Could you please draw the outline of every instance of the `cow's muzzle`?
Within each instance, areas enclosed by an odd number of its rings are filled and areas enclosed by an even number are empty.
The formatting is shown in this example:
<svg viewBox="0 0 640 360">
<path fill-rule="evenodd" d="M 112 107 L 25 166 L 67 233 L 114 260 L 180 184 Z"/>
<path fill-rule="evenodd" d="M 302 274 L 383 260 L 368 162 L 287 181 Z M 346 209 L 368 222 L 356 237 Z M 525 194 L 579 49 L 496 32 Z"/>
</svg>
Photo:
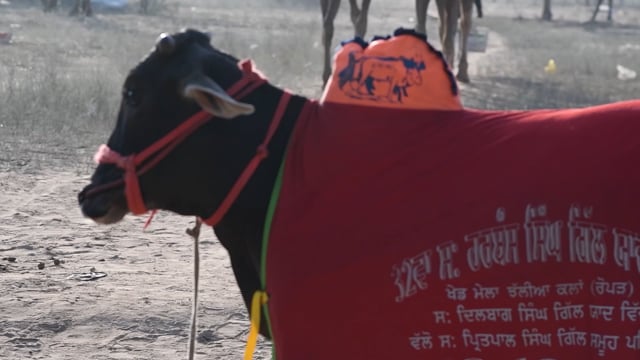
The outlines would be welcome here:
<svg viewBox="0 0 640 360">
<path fill-rule="evenodd" d="M 124 197 L 121 190 L 113 190 L 96 194 L 90 197 L 86 196 L 95 186 L 94 184 L 90 184 L 83 189 L 78 195 L 78 201 L 84 216 L 90 218 L 98 224 L 112 224 L 122 220 L 128 211 Z"/>
</svg>

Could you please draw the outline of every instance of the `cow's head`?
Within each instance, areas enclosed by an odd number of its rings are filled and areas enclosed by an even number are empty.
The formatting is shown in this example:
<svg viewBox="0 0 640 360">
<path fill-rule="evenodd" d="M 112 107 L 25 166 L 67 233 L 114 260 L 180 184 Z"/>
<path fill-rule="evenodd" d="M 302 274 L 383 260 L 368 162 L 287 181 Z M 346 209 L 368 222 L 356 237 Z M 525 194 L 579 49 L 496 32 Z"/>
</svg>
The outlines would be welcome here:
<svg viewBox="0 0 640 360">
<path fill-rule="evenodd" d="M 403 64 L 406 70 L 406 75 L 407 85 L 422 85 L 422 80 L 421 71 L 426 69 L 425 63 L 420 57 L 412 58 L 408 58 L 402 57 Z"/>
<path fill-rule="evenodd" d="M 166 209 L 185 215 L 205 216 L 211 214 L 214 205 L 219 202 L 224 194 L 216 192 L 216 188 L 225 188 L 232 179 L 219 174 L 227 172 L 239 173 L 237 168 L 249 155 L 240 146 L 239 134 L 248 133 L 246 121 L 228 120 L 253 113 L 253 106 L 233 99 L 224 90 L 241 78 L 242 74 L 237 64 L 238 60 L 213 48 L 208 35 L 191 29 L 171 35 L 162 34 L 151 53 L 129 73 L 122 89 L 122 98 L 116 125 L 108 141 L 108 147 L 119 154 L 126 155 L 138 153 L 202 109 L 215 116 L 179 145 L 166 157 L 139 179 L 145 206 L 149 209 Z M 122 186 L 99 192 L 93 190 L 123 177 L 123 170 L 111 164 L 99 164 L 96 169 L 88 186 L 78 195 L 83 214 L 99 223 L 114 223 L 122 219 L 129 211 Z"/>
</svg>

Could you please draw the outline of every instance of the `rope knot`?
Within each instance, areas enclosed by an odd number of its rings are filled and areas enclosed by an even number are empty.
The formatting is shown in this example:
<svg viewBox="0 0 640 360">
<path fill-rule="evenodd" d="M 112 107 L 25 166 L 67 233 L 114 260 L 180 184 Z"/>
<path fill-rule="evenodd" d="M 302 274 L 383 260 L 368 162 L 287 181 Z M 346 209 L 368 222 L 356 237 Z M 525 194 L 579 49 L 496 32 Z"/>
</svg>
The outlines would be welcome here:
<svg viewBox="0 0 640 360">
<path fill-rule="evenodd" d="M 268 156 L 268 152 L 267 147 L 265 144 L 261 144 L 257 149 L 257 156 L 261 159 L 263 159 L 267 157 Z"/>
<path fill-rule="evenodd" d="M 94 162 L 101 164 L 113 164 L 122 169 L 135 168 L 135 166 L 132 155 L 127 156 L 123 156 L 116 151 L 112 150 L 108 145 L 102 144 L 97 151 L 94 156 Z"/>
<path fill-rule="evenodd" d="M 136 171 L 136 166 L 134 158 L 134 156 L 130 155 L 129 156 L 123 157 L 122 156 L 116 160 L 115 165 L 120 168 L 125 170 L 126 172 L 130 172 L 135 173 Z"/>
</svg>

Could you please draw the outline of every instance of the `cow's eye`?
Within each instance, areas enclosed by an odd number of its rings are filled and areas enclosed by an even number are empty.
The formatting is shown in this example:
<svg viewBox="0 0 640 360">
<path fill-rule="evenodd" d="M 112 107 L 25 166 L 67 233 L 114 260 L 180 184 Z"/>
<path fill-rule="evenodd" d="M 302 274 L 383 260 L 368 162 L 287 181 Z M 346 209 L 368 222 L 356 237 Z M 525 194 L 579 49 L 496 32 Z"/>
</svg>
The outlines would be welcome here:
<svg viewBox="0 0 640 360">
<path fill-rule="evenodd" d="M 123 98 L 127 105 L 132 106 L 138 106 L 140 103 L 140 91 L 136 90 L 135 88 L 129 87 L 125 87 L 122 94 Z"/>
</svg>

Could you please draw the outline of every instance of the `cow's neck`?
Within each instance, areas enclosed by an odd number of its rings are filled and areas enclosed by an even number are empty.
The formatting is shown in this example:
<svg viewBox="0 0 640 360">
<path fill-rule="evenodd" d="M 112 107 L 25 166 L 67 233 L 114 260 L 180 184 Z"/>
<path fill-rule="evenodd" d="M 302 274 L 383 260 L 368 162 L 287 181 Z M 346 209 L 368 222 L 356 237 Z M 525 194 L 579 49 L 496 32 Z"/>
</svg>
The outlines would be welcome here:
<svg viewBox="0 0 640 360">
<path fill-rule="evenodd" d="M 232 262 L 234 254 L 241 253 L 249 256 L 255 269 L 259 269 L 259 263 L 262 234 L 266 213 L 275 181 L 290 137 L 299 114 L 306 99 L 298 96 L 292 96 L 286 111 L 276 132 L 269 145 L 269 155 L 260 165 L 238 198 L 221 221 L 215 228 L 216 235 L 224 246 L 232 253 Z M 245 150 L 251 155 L 255 154 L 257 146 L 263 139 L 270 124 L 283 91 L 269 84 L 265 84 L 256 90 L 242 101 L 254 104 L 256 111 L 247 122 L 255 127 L 255 131 L 250 131 L 248 136 L 253 138 L 247 142 Z M 235 179 L 240 174 L 228 174 Z"/>
</svg>

